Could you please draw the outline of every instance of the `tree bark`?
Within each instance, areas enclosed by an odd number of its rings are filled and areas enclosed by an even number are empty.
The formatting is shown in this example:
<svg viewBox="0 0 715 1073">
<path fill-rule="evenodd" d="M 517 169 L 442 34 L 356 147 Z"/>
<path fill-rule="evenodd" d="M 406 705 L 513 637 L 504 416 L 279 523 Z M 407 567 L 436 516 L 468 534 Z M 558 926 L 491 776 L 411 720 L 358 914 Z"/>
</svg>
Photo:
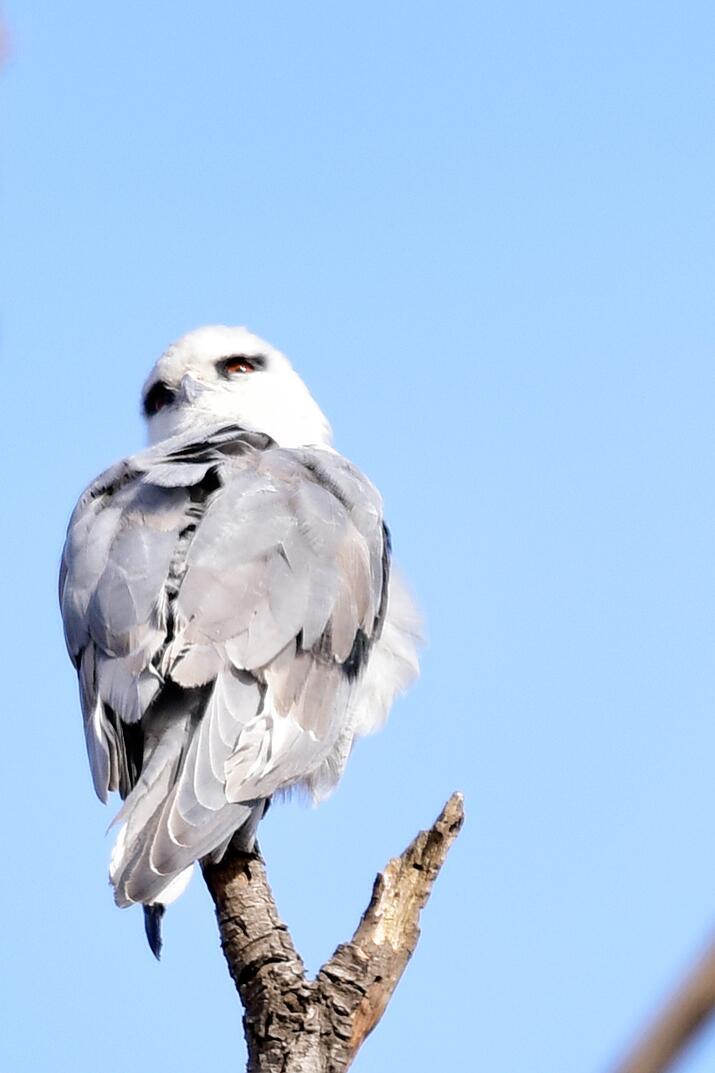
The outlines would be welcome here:
<svg viewBox="0 0 715 1073">
<path fill-rule="evenodd" d="M 340 945 L 312 981 L 306 978 L 304 965 L 278 912 L 268 883 L 264 863 L 259 854 L 248 855 L 230 849 L 219 864 L 203 863 L 204 877 L 215 904 L 222 945 L 228 966 L 244 1007 L 244 1029 L 248 1051 L 248 1073 L 340 1073 L 348 1069 L 365 1039 L 380 1020 L 419 939 L 419 916 L 430 895 L 432 886 L 462 825 L 464 817 L 462 794 L 452 794 L 431 829 L 420 832 L 400 856 L 391 860 L 375 880 L 372 896 L 352 939 Z"/>
</svg>

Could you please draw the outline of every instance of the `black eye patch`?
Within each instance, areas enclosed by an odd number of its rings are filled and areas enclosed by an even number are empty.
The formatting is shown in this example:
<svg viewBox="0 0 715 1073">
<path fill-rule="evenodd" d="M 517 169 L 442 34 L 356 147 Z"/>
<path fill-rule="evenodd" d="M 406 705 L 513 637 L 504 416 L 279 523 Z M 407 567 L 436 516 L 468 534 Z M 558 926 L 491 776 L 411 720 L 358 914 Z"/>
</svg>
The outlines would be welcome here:
<svg viewBox="0 0 715 1073">
<path fill-rule="evenodd" d="M 163 381 L 157 381 L 149 390 L 146 394 L 143 401 L 143 409 L 145 417 L 150 417 L 156 414 L 166 406 L 170 405 L 175 401 L 176 395 L 176 391 L 171 388 Z"/>
</svg>

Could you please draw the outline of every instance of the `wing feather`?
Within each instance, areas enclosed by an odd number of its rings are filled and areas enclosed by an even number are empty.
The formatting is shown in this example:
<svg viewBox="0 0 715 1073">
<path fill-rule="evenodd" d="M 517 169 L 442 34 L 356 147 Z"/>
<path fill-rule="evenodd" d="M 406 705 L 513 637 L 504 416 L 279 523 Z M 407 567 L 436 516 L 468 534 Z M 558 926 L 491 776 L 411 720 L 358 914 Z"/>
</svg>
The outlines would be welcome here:
<svg viewBox="0 0 715 1073">
<path fill-rule="evenodd" d="M 160 445 L 109 470 L 81 499 L 71 521 L 63 559 L 60 596 L 68 646 L 80 669 L 82 703 L 93 777 L 100 796 L 117 787 L 125 798 L 111 872 L 118 902 L 151 901 L 198 857 L 221 853 L 232 833 L 244 825 L 249 844 L 266 798 L 299 783 L 321 793 L 338 777 L 351 746 L 356 726 L 367 721 L 357 701 L 369 652 L 380 646 L 385 613 L 389 552 L 378 493 L 355 468 L 330 449 L 280 449 L 262 435 L 223 427 L 197 443 L 186 437 Z M 132 740 L 142 741 L 141 763 L 134 765 Z"/>
</svg>

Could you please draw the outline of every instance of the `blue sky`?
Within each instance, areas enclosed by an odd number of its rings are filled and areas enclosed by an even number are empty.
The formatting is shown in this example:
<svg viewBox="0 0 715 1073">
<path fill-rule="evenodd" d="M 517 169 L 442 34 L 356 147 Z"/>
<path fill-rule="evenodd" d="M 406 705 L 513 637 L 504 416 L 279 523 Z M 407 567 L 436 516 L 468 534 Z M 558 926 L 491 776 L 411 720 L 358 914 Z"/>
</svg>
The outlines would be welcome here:
<svg viewBox="0 0 715 1073">
<path fill-rule="evenodd" d="M 279 906 L 312 970 L 353 930 L 377 869 L 435 815 L 452 789 L 464 789 L 469 819 L 424 914 L 422 942 L 385 1017 L 354 1066 L 357 1072 L 478 1068 L 500 1073 L 604 1070 L 652 1012 L 715 926 L 713 448 L 715 211 L 713 8 L 709 3 L 248 3 L 4 2 L 11 51 L 1 78 L 3 155 L 0 311 L 6 522 L 2 529 L 3 582 L 5 866 L 3 1067 L 115 1073 L 241 1066 L 240 1012 L 220 956 L 209 900 L 199 881 L 168 916 L 162 965 L 147 952 L 138 913 L 115 910 L 106 882 L 109 814 L 94 800 L 83 749 L 75 682 L 63 649 L 54 583 L 66 519 L 80 490 L 103 466 L 143 444 L 137 394 L 150 364 L 172 338 L 204 322 L 246 323 L 288 352 L 331 418 L 339 445 L 383 490 L 397 555 L 425 611 L 429 636 L 422 678 L 378 737 L 360 743 L 337 794 L 317 811 L 292 804 L 272 810 L 261 835 Z M 715 1036 L 711 1031 L 680 1066 L 687 1073 L 713 1069 Z"/>
</svg>

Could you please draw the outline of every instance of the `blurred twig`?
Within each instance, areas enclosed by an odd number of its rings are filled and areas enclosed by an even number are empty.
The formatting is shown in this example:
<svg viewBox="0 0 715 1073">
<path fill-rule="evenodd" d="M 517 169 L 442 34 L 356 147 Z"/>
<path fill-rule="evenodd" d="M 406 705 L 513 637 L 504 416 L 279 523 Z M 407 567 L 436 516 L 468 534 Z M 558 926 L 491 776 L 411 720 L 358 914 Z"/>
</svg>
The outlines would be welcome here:
<svg viewBox="0 0 715 1073">
<path fill-rule="evenodd" d="M 706 953 L 695 965 L 652 1024 L 624 1061 L 614 1069 L 613 1073 L 664 1073 L 683 1052 L 715 1010 L 715 940 Z"/>
</svg>

